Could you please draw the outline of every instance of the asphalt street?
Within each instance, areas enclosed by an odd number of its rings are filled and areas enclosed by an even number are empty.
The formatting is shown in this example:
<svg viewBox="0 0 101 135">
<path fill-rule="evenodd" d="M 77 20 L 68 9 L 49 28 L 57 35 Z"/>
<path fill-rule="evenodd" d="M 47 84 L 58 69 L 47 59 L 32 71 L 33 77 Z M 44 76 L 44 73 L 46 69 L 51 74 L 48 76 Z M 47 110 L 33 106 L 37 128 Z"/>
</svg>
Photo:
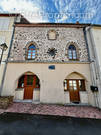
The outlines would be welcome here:
<svg viewBox="0 0 101 135">
<path fill-rule="evenodd" d="M 101 120 L 92 119 L 88 119 L 74 118 L 69 117 L 51 116 L 34 115 L 24 114 L 9 113 L 5 113 L 0 115 L 0 135 L 101 135 Z"/>
</svg>

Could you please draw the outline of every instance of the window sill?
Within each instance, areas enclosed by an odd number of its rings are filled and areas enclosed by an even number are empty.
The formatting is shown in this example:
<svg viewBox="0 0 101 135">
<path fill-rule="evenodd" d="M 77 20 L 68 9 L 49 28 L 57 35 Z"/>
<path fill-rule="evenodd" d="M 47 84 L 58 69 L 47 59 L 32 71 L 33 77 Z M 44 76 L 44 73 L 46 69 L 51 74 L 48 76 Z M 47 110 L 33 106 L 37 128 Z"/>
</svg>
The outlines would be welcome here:
<svg viewBox="0 0 101 135">
<path fill-rule="evenodd" d="M 86 90 L 81 90 L 78 92 L 86 92 Z M 64 92 L 69 92 L 69 90 L 64 90 Z"/>
<path fill-rule="evenodd" d="M 16 88 L 15 91 L 21 91 L 25 88 L 23 87 L 19 88 Z"/>
<path fill-rule="evenodd" d="M 69 92 L 69 90 L 64 90 L 64 92 Z"/>
<path fill-rule="evenodd" d="M 30 60 L 35 60 L 37 58 L 32 58 L 34 59 L 25 59 L 29 61 Z"/>
<path fill-rule="evenodd" d="M 69 59 L 69 61 L 79 61 L 79 59 Z"/>
<path fill-rule="evenodd" d="M 40 91 L 40 88 L 34 88 L 34 91 Z"/>
</svg>

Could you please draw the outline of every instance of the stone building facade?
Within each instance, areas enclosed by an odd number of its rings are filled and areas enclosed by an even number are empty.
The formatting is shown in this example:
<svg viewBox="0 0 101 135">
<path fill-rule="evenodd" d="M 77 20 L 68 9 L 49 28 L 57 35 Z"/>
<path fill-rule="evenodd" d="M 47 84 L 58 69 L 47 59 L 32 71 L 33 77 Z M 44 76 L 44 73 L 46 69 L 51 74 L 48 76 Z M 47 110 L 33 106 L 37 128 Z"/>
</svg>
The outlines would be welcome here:
<svg viewBox="0 0 101 135">
<path fill-rule="evenodd" d="M 61 104 L 72 103 L 89 104 L 95 106 L 95 101 L 93 93 L 90 89 L 90 85 L 92 84 L 91 79 L 90 68 L 90 64 L 87 46 L 84 34 L 84 29 L 87 25 L 75 24 L 49 24 L 15 24 L 15 30 L 12 47 L 8 61 L 8 64 L 5 79 L 5 83 L 2 92 L 3 96 L 13 95 L 16 100 L 26 100 L 37 101 L 43 103 L 56 103 Z M 31 79 L 33 84 L 33 89 L 31 83 Z M 30 80 L 28 83 L 28 79 Z"/>
<path fill-rule="evenodd" d="M 39 62 L 67 62 L 69 61 L 68 56 L 68 47 L 70 44 L 74 44 L 76 46 L 78 53 L 79 61 L 82 62 L 88 62 L 88 56 L 86 44 L 84 38 L 83 29 L 81 28 L 67 28 L 61 27 L 63 28 L 56 27 L 58 28 L 51 27 L 53 28 L 43 27 L 40 28 L 36 27 L 26 27 L 22 28 L 20 27 L 16 27 L 15 30 L 17 32 L 15 32 L 13 44 L 12 49 L 9 60 L 12 61 L 25 61 L 26 59 L 26 51 L 28 46 L 32 41 L 36 46 L 37 52 L 37 56 L 34 61 Z M 49 40 L 48 37 L 48 32 L 51 30 L 55 30 L 56 34 L 57 34 L 57 38 L 54 40 Z M 54 59 L 48 54 L 48 50 L 52 48 L 54 48 L 58 51 L 57 52 Z"/>
</svg>

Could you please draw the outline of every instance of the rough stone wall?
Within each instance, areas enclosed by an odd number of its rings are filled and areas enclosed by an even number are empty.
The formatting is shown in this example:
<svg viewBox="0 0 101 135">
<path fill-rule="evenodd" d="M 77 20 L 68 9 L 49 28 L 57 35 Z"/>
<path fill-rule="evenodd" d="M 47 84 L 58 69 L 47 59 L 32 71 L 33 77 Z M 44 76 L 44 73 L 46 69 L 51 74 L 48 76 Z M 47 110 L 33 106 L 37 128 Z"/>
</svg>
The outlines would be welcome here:
<svg viewBox="0 0 101 135">
<path fill-rule="evenodd" d="M 25 59 L 26 53 L 26 47 L 28 43 L 33 41 L 35 44 L 37 48 L 37 57 L 32 61 L 43 62 L 49 62 L 47 61 L 56 62 L 68 62 L 67 49 L 69 43 L 72 42 L 76 45 L 79 56 L 79 61 L 83 62 L 87 62 L 88 60 L 88 54 L 86 45 L 84 37 L 83 29 L 81 28 L 74 28 L 54 27 L 56 28 L 52 27 L 16 27 L 15 32 L 14 39 L 10 56 L 9 60 L 12 61 L 23 61 L 27 59 Z M 56 40 L 49 40 L 47 36 L 49 30 L 55 30 L 57 34 L 57 36 Z M 57 52 L 54 59 L 47 53 L 49 48 L 54 48 L 58 51 Z"/>
</svg>

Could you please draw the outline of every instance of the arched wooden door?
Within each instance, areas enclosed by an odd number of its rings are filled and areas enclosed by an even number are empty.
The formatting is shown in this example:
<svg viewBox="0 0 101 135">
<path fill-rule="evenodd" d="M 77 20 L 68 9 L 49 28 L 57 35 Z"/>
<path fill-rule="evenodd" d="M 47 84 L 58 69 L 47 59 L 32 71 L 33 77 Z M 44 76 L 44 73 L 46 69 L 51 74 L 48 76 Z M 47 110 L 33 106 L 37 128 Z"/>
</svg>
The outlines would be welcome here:
<svg viewBox="0 0 101 135">
<path fill-rule="evenodd" d="M 69 92 L 70 98 L 70 102 L 79 103 L 80 101 L 80 91 L 86 91 L 85 80 L 83 79 L 65 79 L 64 82 L 64 90 Z"/>
<path fill-rule="evenodd" d="M 25 75 L 24 80 L 24 99 L 33 99 L 33 93 L 36 83 L 36 76 L 34 75 Z"/>
</svg>

